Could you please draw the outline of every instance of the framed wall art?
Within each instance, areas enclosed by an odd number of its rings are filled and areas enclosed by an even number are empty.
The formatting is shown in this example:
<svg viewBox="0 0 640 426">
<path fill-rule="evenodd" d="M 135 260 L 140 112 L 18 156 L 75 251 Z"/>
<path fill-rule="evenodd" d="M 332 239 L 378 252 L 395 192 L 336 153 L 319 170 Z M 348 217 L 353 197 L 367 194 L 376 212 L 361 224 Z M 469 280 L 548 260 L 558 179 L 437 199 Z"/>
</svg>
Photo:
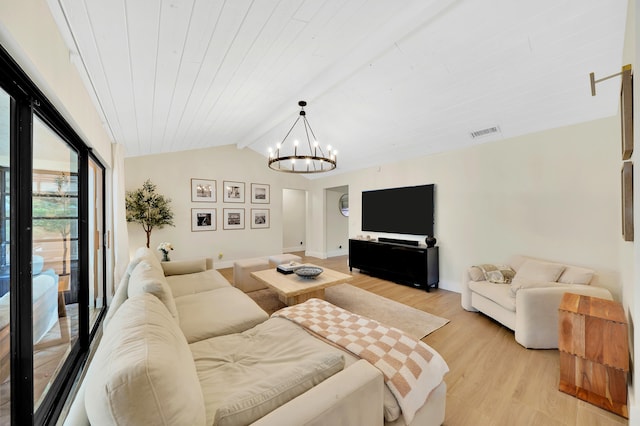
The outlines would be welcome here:
<svg viewBox="0 0 640 426">
<path fill-rule="evenodd" d="M 270 213 L 269 209 L 251 209 L 251 229 L 265 229 L 270 227 Z"/>
<path fill-rule="evenodd" d="M 245 229 L 245 208 L 225 208 L 223 211 L 223 229 L 228 230 Z"/>
<path fill-rule="evenodd" d="M 217 218 L 216 215 L 216 209 L 196 208 L 191 208 L 191 220 L 192 224 L 191 228 L 192 232 L 205 231 L 215 231 L 216 229 Z"/>
<path fill-rule="evenodd" d="M 631 161 L 623 162 L 623 166 L 621 172 L 622 218 L 622 233 L 624 241 L 634 241 L 633 200 L 633 164 Z"/>
<path fill-rule="evenodd" d="M 216 202 L 216 180 L 199 179 L 191 178 L 191 202 Z"/>
<path fill-rule="evenodd" d="M 245 182 L 223 181 L 223 201 L 226 203 L 245 203 Z"/>
<path fill-rule="evenodd" d="M 267 184 L 251 183 L 251 203 L 258 204 L 270 204 L 270 186 Z"/>
<path fill-rule="evenodd" d="M 621 127 L 622 160 L 627 160 L 631 158 L 633 151 L 633 135 L 634 131 L 633 127 L 633 78 L 631 66 L 630 65 L 623 67 L 620 101 Z"/>
</svg>

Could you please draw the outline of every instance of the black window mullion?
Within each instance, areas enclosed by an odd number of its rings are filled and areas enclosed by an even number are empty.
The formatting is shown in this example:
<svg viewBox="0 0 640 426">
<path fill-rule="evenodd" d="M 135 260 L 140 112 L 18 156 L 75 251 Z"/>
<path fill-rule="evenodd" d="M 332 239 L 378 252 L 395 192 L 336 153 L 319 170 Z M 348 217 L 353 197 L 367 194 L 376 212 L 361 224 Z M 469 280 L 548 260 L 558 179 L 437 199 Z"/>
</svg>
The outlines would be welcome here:
<svg viewBox="0 0 640 426">
<path fill-rule="evenodd" d="M 79 271 L 79 279 L 81 284 L 78 289 L 79 313 L 79 341 L 81 349 L 89 349 L 89 283 L 89 268 L 90 262 L 89 257 L 90 253 L 89 240 L 89 219 L 90 214 L 89 207 L 89 173 L 88 150 L 84 150 L 79 153 L 78 163 L 79 169 L 78 187 L 79 199 L 83 201 L 78 205 L 78 255 L 80 268 Z M 93 255 L 93 249 L 90 254 Z"/>
<path fill-rule="evenodd" d="M 17 101 L 12 105 L 11 150 L 11 172 L 10 185 L 12 197 L 11 208 L 12 225 L 10 230 L 11 236 L 10 311 L 11 351 L 11 410 L 12 425 L 32 425 L 34 406 L 33 373 L 33 315 L 31 278 L 32 229 L 31 217 L 32 209 L 31 187 L 32 183 L 32 132 L 33 118 L 31 105 L 25 101 Z"/>
</svg>

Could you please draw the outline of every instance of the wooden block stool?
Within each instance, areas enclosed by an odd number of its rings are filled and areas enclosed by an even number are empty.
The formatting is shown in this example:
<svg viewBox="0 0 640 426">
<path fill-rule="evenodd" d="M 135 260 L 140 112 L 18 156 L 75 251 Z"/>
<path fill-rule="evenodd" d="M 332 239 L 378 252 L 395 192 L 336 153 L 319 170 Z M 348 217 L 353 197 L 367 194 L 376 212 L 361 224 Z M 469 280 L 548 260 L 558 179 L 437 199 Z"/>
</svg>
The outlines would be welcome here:
<svg viewBox="0 0 640 426">
<path fill-rule="evenodd" d="M 234 262 L 233 277 L 233 285 L 246 293 L 262 289 L 267 288 L 264 284 L 258 281 L 251 276 L 251 272 L 264 270 L 270 268 L 269 261 L 263 258 L 252 258 L 248 259 L 242 259 Z"/>
<path fill-rule="evenodd" d="M 569 293 L 565 293 L 559 307 L 559 333 L 560 373 L 559 390 L 624 417 L 628 418 L 627 399 L 627 378 L 629 370 L 628 329 L 624 309 L 620 303 L 593 297 Z"/>
<path fill-rule="evenodd" d="M 280 265 L 285 264 L 292 262 L 301 263 L 301 257 L 293 254 L 285 253 L 286 254 L 273 255 L 269 257 L 269 264 L 274 268 Z"/>
</svg>

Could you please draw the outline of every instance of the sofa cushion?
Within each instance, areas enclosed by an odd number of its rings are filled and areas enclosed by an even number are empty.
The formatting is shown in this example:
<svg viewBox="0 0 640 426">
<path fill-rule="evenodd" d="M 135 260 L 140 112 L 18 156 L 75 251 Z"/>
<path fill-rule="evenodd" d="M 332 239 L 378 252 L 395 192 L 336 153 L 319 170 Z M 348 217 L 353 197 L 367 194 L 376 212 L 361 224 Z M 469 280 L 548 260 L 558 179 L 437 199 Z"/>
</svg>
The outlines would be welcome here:
<svg viewBox="0 0 640 426">
<path fill-rule="evenodd" d="M 510 290 L 510 286 L 504 285 L 496 285 L 487 281 L 481 281 L 477 282 L 470 282 L 469 287 L 472 291 L 477 293 L 492 301 L 510 311 L 515 312 L 516 309 L 515 300 L 511 295 Z"/>
<path fill-rule="evenodd" d="M 212 337 L 242 332 L 268 319 L 267 313 L 263 310 L 249 297 L 240 290 L 233 287 L 226 287 L 175 298 L 176 308 L 181 319 L 180 326 L 189 343 L 195 342 Z"/>
<path fill-rule="evenodd" d="M 517 271 L 513 279 L 514 282 L 525 280 L 531 282 L 555 282 L 560 276 L 565 269 L 565 265 L 555 263 L 545 262 L 534 260 L 526 260 Z"/>
<path fill-rule="evenodd" d="M 234 414 L 236 418 L 242 416 L 245 408 L 250 415 L 249 402 L 254 402 L 259 405 L 258 410 L 265 414 L 300 393 L 302 388 L 318 383 L 341 369 L 344 362 L 341 351 L 313 337 L 300 327 L 287 320 L 279 318 L 272 318 L 242 333 L 227 335 L 201 341 L 190 345 L 204 396 L 208 423 L 212 423 L 214 418 L 221 420 Z M 262 400 L 273 397 L 273 401 Z M 236 423 L 247 424 L 252 421 Z M 275 390 L 270 392 L 269 387 Z"/>
<path fill-rule="evenodd" d="M 165 278 L 160 265 L 156 267 L 152 266 L 146 258 L 140 262 L 134 269 L 129 279 L 128 292 L 128 297 L 148 293 L 152 294 L 162 301 L 173 317 L 178 321 L 179 316 L 171 290 Z"/>
<path fill-rule="evenodd" d="M 319 353 L 300 359 L 286 368 L 265 377 L 259 378 L 247 388 L 238 391 L 228 396 L 224 402 L 218 407 L 215 416 L 214 424 L 218 426 L 230 426 L 250 424 L 318 384 L 343 369 L 345 361 L 342 354 L 332 353 Z"/>
<path fill-rule="evenodd" d="M 210 269 L 200 272 L 192 273 L 181 275 L 171 275 L 165 277 L 175 299 L 176 298 L 183 296 L 226 287 L 231 287 L 231 284 L 224 278 L 220 272 L 214 269 Z"/>
<path fill-rule="evenodd" d="M 512 280 L 515 274 L 515 272 L 510 266 L 506 265 L 483 264 L 475 266 L 482 272 L 483 280 L 488 281 L 492 283 L 505 284 L 511 283 Z"/>
<path fill-rule="evenodd" d="M 147 261 L 150 265 L 159 270 L 162 271 L 161 263 L 159 258 L 154 251 L 149 248 L 143 246 L 137 249 L 134 255 L 134 259 L 137 259 L 138 262 Z"/>
<path fill-rule="evenodd" d="M 107 327 L 109 322 L 122 303 L 128 298 L 128 285 L 131 274 L 135 268 L 141 261 L 145 259 L 146 252 L 138 249 L 135 256 L 130 261 L 117 287 L 114 295 L 109 306 L 103 322 L 103 327 Z"/>
<path fill-rule="evenodd" d="M 95 355 L 89 367 L 85 380 L 86 389 L 84 403 L 90 423 L 96 425 L 106 424 L 131 425 L 153 424 L 158 425 L 205 425 L 205 409 L 204 400 L 190 349 L 181 331 L 164 305 L 155 297 L 149 294 L 142 294 L 130 298 L 120 307 L 105 330 Z"/>
<path fill-rule="evenodd" d="M 187 260 L 168 262 L 162 262 L 161 266 L 164 272 L 165 276 L 176 275 L 190 274 L 191 273 L 202 272 L 206 270 L 206 261 L 205 257 L 200 259 Z"/>
<path fill-rule="evenodd" d="M 560 283 L 571 284 L 581 284 L 586 285 L 590 284 L 595 274 L 595 271 L 590 269 L 573 266 L 567 266 L 557 281 Z"/>
</svg>

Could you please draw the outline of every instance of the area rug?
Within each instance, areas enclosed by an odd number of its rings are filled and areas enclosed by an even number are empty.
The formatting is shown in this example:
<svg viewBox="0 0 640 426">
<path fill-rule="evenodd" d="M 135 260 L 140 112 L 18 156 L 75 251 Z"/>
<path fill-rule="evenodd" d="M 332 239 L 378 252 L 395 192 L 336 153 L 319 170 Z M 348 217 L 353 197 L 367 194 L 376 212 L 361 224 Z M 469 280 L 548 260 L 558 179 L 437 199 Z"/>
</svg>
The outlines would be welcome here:
<svg viewBox="0 0 640 426">
<path fill-rule="evenodd" d="M 397 328 L 416 338 L 421 339 L 449 322 L 449 320 L 428 313 L 364 290 L 348 284 L 341 284 L 325 289 L 325 298 L 328 302 L 357 314 L 368 317 L 386 325 Z M 268 289 L 247 293 L 268 313 L 270 314 L 286 306 L 278 298 L 276 293 Z"/>
</svg>

